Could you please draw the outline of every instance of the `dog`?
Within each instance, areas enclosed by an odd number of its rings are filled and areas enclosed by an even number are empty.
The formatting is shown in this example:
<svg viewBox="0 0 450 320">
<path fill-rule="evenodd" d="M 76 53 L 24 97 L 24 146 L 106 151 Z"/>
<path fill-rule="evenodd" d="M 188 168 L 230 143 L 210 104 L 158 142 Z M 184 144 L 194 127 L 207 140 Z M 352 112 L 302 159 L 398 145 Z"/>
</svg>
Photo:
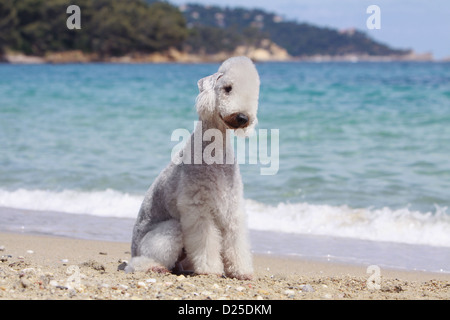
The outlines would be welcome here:
<svg viewBox="0 0 450 320">
<path fill-rule="evenodd" d="M 252 259 L 246 224 L 246 218 L 243 206 L 243 186 L 238 164 L 235 160 L 233 147 L 227 137 L 228 131 L 233 130 L 239 135 L 248 136 L 256 125 L 260 83 L 260 79 L 254 63 L 248 57 L 232 57 L 223 62 L 217 72 L 198 81 L 199 94 L 196 99 L 196 108 L 199 118 L 193 133 L 180 154 L 181 159 L 190 161 L 171 162 L 159 175 L 146 193 L 133 230 L 131 249 L 132 258 L 125 272 L 144 271 L 164 272 L 185 270 L 187 265 L 196 274 L 215 274 L 240 279 L 251 279 L 253 272 Z M 208 141 L 201 140 L 201 147 L 193 148 L 195 137 L 204 134 L 208 129 L 213 129 L 223 134 L 223 149 L 215 151 L 222 161 L 221 163 L 208 163 L 205 159 L 192 163 L 208 146 Z M 225 161 L 231 157 L 234 161 Z"/>
</svg>

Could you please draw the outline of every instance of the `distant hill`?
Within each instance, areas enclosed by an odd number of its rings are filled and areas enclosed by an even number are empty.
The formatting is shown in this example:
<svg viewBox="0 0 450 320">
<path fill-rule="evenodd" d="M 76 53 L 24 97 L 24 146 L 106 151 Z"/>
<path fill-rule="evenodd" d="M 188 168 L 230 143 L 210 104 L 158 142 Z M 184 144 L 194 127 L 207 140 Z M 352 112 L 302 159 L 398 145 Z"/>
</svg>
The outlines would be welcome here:
<svg viewBox="0 0 450 320">
<path fill-rule="evenodd" d="M 75 0 L 81 11 L 81 30 L 70 30 L 65 26 L 68 16 L 66 9 L 74 1 L 66 0 L 0 0 L 0 61 L 19 63 L 50 62 L 54 63 L 102 61 L 123 62 L 159 62 L 172 61 L 187 62 L 220 61 L 231 55 L 247 55 L 255 60 L 288 60 L 292 57 L 310 57 L 315 55 L 330 56 L 341 56 L 352 54 L 363 56 L 407 56 L 410 51 L 393 49 L 372 39 L 362 32 L 355 30 L 349 30 L 344 32 L 293 21 L 286 21 L 279 15 L 256 9 L 228 8 L 190 4 L 177 7 L 166 1 L 144 0 Z"/>
<path fill-rule="evenodd" d="M 257 44 L 264 39 L 268 39 L 286 50 L 292 56 L 331 55 L 338 55 L 353 54 L 377 56 L 396 55 L 405 55 L 411 51 L 391 48 L 372 39 L 362 32 L 354 29 L 343 31 L 315 26 L 310 24 L 284 20 L 281 16 L 258 9 L 231 8 L 227 7 L 207 6 L 196 4 L 188 4 L 179 7 L 185 17 L 190 34 L 185 42 L 195 50 L 203 49 L 211 54 L 220 50 L 232 50 L 232 48 L 242 44 L 253 45 Z"/>
</svg>

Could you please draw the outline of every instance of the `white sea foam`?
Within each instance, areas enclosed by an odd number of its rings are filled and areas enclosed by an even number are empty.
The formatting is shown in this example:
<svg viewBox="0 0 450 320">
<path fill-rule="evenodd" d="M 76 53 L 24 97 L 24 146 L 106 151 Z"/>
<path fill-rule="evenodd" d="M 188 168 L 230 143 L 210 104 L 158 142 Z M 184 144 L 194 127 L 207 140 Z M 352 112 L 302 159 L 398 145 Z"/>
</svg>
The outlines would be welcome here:
<svg viewBox="0 0 450 320">
<path fill-rule="evenodd" d="M 49 211 L 79 214 L 88 214 L 107 217 L 136 218 L 144 196 L 134 195 L 124 193 L 110 189 L 103 191 L 92 191 L 88 192 L 82 191 L 66 190 L 58 192 L 43 190 L 31 190 L 19 189 L 15 191 L 10 191 L 0 190 L 0 206 L 21 209 L 44 211 Z"/>
<path fill-rule="evenodd" d="M 248 199 L 246 203 L 250 227 L 257 230 L 265 230 L 303 234 L 324 235 L 330 236 L 354 238 L 377 241 L 384 241 L 450 247 L 450 215 L 446 213 L 447 207 L 441 208 L 437 206 L 435 212 L 423 213 L 406 208 L 395 210 L 389 208 L 375 209 L 354 209 L 347 206 L 314 205 L 306 203 L 297 203 L 291 204 L 281 203 L 276 206 L 268 206 Z"/>
<path fill-rule="evenodd" d="M 374 209 L 356 209 L 345 206 L 315 205 L 306 203 L 281 203 L 275 206 L 266 205 L 252 200 L 246 200 L 246 208 L 250 228 L 256 230 L 301 234 L 322 235 L 363 239 L 367 240 L 429 245 L 445 247 L 450 247 L 450 215 L 446 212 L 447 208 L 436 207 L 435 212 L 425 212 L 414 211 L 407 208 L 395 210 L 390 208 Z M 136 218 L 140 206 L 143 199 L 143 195 L 130 194 L 112 190 L 84 192 L 82 191 L 66 190 L 58 192 L 42 190 L 31 190 L 19 189 L 15 191 L 0 190 L 0 206 L 22 209 L 80 214 L 87 214 L 108 217 Z"/>
</svg>

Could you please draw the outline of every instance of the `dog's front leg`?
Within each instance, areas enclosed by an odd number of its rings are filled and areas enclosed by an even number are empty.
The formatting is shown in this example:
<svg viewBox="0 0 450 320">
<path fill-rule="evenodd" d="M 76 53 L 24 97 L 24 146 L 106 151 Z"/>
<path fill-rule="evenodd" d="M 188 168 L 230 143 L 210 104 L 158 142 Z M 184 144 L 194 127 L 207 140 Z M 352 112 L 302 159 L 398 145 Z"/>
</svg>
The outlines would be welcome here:
<svg viewBox="0 0 450 320">
<path fill-rule="evenodd" d="M 244 218 L 244 211 L 238 210 L 235 215 L 231 216 L 234 218 L 228 220 L 228 222 L 223 231 L 223 257 L 225 272 L 226 276 L 243 280 L 249 280 L 252 278 L 253 270 L 252 256 L 250 250 L 250 246 L 247 234 L 247 230 Z"/>
<path fill-rule="evenodd" d="M 207 206 L 194 206 L 184 207 L 180 219 L 183 236 L 184 246 L 187 257 L 193 265 L 195 274 L 213 274 L 222 275 L 223 271 L 223 264 L 221 258 L 221 235 L 215 224 L 214 220 Z"/>
</svg>

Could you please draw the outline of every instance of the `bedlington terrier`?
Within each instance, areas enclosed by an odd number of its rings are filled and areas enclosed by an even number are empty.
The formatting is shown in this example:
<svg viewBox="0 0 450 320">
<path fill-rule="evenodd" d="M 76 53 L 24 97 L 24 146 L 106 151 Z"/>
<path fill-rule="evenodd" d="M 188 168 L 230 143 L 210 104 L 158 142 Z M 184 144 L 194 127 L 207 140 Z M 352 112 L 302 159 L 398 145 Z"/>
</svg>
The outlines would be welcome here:
<svg viewBox="0 0 450 320">
<path fill-rule="evenodd" d="M 216 73 L 198 81 L 199 94 L 196 100 L 196 109 L 199 115 L 199 119 L 193 133 L 180 154 L 183 161 L 177 163 L 173 161 L 162 171 L 146 193 L 133 232 L 131 249 L 132 258 L 125 271 L 144 271 L 151 270 L 159 272 L 175 271 L 187 262 L 194 274 L 214 274 L 241 279 L 251 279 L 253 270 L 245 216 L 243 208 L 243 186 L 238 164 L 235 160 L 233 147 L 227 136 L 229 130 L 234 130 L 246 135 L 250 134 L 256 124 L 260 81 L 258 73 L 252 61 L 246 57 L 234 57 L 225 61 Z M 201 157 L 200 162 L 191 161 L 203 153 L 210 142 L 202 135 L 209 129 L 219 130 L 223 135 L 221 160 L 211 164 Z M 191 148 L 200 133 L 201 148 Z M 232 161 L 225 161 L 232 155 Z"/>
</svg>

